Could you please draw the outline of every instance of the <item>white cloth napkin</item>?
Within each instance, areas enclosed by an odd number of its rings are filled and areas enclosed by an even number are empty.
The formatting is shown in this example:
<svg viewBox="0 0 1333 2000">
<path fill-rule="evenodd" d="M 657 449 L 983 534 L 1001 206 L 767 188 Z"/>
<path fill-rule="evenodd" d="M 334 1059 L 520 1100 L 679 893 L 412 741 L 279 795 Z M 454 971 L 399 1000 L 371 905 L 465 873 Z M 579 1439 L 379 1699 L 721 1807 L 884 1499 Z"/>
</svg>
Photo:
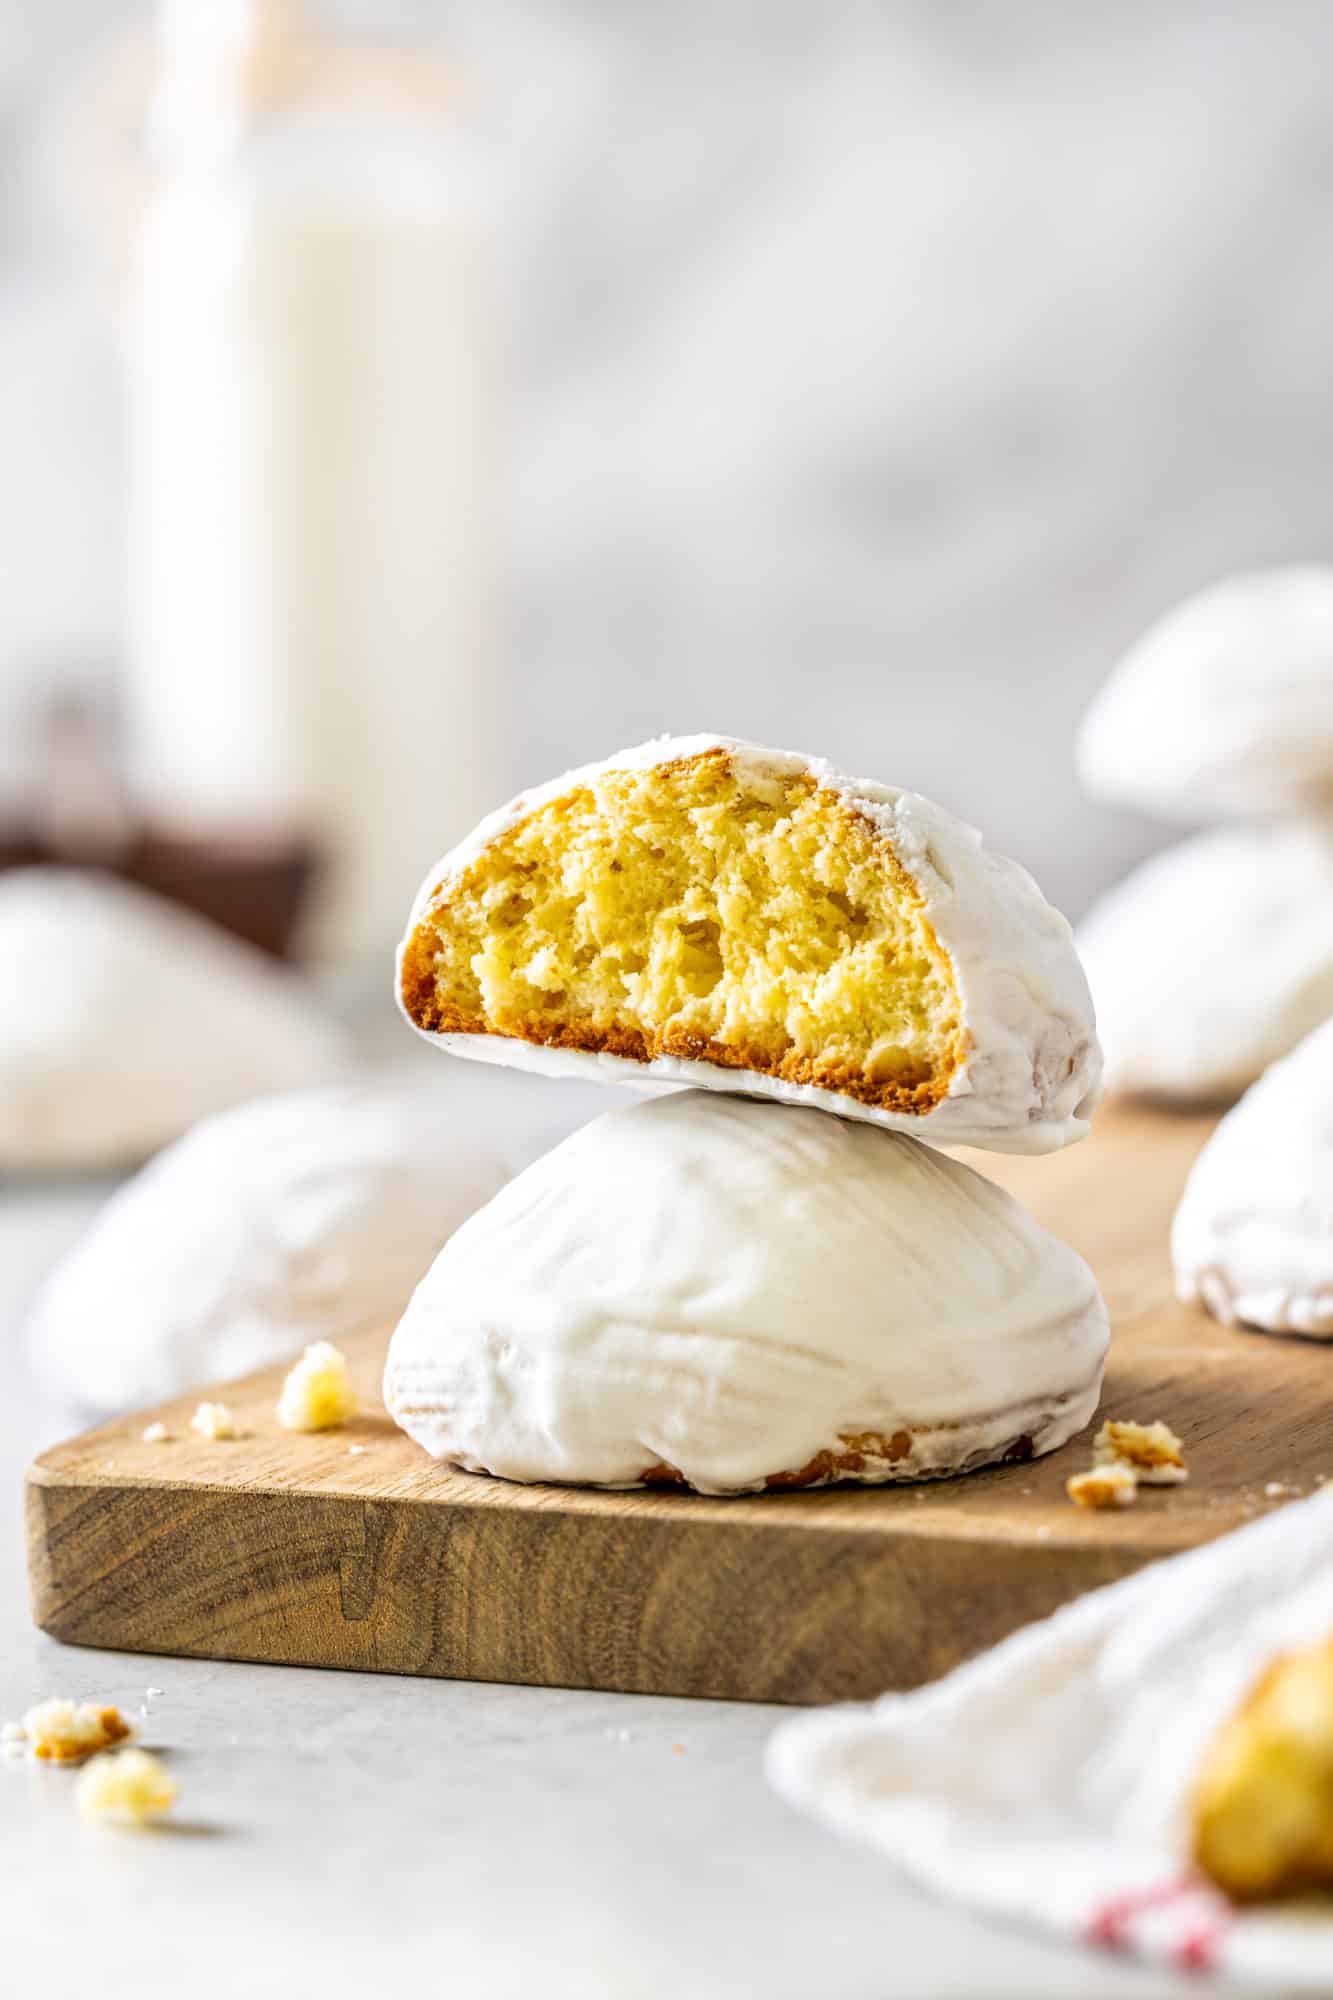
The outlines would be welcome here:
<svg viewBox="0 0 1333 2000">
<path fill-rule="evenodd" d="M 984 1913 L 1237 1982 L 1333 1993 L 1333 1901 L 1235 1909 L 1188 1868 L 1186 1806 L 1195 1771 L 1211 1736 L 1275 1654 L 1333 1633 L 1333 1489 L 1075 1602 L 929 1687 L 867 1706 L 817 1711 L 782 1724 L 769 1745 L 768 1776 L 781 1795 L 842 1833 L 876 1845 L 922 1885 Z"/>
</svg>

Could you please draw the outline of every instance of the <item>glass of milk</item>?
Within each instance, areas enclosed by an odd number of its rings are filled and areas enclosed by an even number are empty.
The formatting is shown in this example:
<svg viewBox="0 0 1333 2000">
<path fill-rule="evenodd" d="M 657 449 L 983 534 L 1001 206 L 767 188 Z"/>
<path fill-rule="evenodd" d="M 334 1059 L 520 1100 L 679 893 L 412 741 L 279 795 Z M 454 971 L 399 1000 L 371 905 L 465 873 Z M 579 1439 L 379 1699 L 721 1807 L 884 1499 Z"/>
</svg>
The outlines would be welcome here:
<svg viewBox="0 0 1333 2000">
<path fill-rule="evenodd" d="M 172 835 L 314 840 L 325 864 L 308 940 L 318 957 L 350 970 L 382 958 L 401 931 L 415 887 L 431 862 L 497 800 L 499 783 L 492 612 L 493 347 L 484 198 L 453 75 L 422 51 L 409 56 L 316 36 L 274 0 L 160 0 L 158 72 L 148 125 L 154 177 L 133 247 L 130 293 L 130 636 L 126 714 L 132 775 L 142 808 Z"/>
</svg>

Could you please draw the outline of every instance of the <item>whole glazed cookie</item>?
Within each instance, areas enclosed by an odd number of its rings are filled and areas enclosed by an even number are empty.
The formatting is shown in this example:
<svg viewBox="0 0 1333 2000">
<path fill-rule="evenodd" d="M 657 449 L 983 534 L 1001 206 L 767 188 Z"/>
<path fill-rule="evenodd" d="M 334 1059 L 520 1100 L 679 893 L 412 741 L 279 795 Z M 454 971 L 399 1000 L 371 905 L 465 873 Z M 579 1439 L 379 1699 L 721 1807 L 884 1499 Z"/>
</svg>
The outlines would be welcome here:
<svg viewBox="0 0 1333 2000">
<path fill-rule="evenodd" d="M 1097 1402 L 1108 1335 L 1106 1312 L 1089 1267 L 994 1184 L 948 1156 L 858 1123 L 712 1093 L 684 1092 L 639 1101 L 594 1120 L 520 1175 L 451 1239 L 417 1289 L 389 1347 L 383 1390 L 390 1415 L 435 1458 L 505 1478 L 622 1488 L 666 1484 L 723 1494 L 851 1480 L 872 1483 L 936 1476 L 1053 1450 L 1089 1421 Z"/>
<path fill-rule="evenodd" d="M 1087 713 L 1078 741 L 1079 772 L 1091 792 L 1165 817 L 1191 819 L 1276 813 L 1333 806 L 1333 567 L 1308 565 L 1233 576 L 1185 602 L 1147 633 L 1116 669 Z"/>
<path fill-rule="evenodd" d="M 345 1068 L 351 1057 L 340 1031 L 322 1014 L 316 994 L 297 974 L 185 909 L 103 873 L 40 865 L 0 873 L 0 957 L 6 968 L 0 992 L 0 1168 L 32 1172 L 101 1171 L 136 1163 L 204 1117 L 259 1094 L 325 1081 Z"/>
<path fill-rule="evenodd" d="M 721 1090 L 816 1107 L 938 1143 L 1036 1154 L 1083 1137 L 1099 1091 L 1100 1057 L 1089 993 L 1068 926 L 1018 865 L 990 853 L 977 832 L 919 795 L 840 774 L 818 760 L 714 736 L 660 739 L 561 777 L 495 812 L 427 875 L 398 957 L 398 998 L 412 1025 L 451 1053 L 550 1073 Z"/>
<path fill-rule="evenodd" d="M 1331 1019 L 1261 1078 L 1222 1122 L 1194 1164 L 1174 1220 L 1171 1245 L 1178 1295 L 1186 1302 L 1201 1301 L 1216 1318 L 1272 1331 L 1333 1339 L 1333 1023 Z"/>
<path fill-rule="evenodd" d="M 1186 1102 L 1217 1103 L 1230 1101 L 1333 1012 L 1333 817 L 1227 826 L 1196 836 L 1150 859 L 1098 903 L 1079 928 L 1078 943 L 1095 999 L 1108 1089 Z"/>
<path fill-rule="evenodd" d="M 54 1393 L 81 1410 L 108 1413 L 155 1402 L 296 1355 L 306 1344 L 391 1327 L 432 1258 L 455 1227 L 503 1183 L 508 1169 L 494 1147 L 454 1114 L 448 1089 L 425 1089 L 413 1082 L 366 1082 L 306 1090 L 253 1102 L 205 1121 L 155 1159 L 115 1194 L 46 1282 L 32 1309 L 26 1333 L 34 1371 Z"/>
</svg>

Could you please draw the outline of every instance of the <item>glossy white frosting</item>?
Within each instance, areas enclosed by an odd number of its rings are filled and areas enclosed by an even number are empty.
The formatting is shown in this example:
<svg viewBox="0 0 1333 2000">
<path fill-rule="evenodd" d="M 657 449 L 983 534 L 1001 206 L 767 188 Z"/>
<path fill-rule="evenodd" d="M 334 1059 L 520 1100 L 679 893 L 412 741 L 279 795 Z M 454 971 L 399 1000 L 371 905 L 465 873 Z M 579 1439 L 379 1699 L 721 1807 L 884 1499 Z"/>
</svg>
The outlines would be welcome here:
<svg viewBox="0 0 1333 2000">
<path fill-rule="evenodd" d="M 183 1133 L 194 1121 L 258 1094 L 323 1081 L 345 1067 L 350 1052 L 313 991 L 297 974 L 182 908 L 107 875 L 53 866 L 0 872 L 0 1168 L 16 1171 L 85 1171 L 132 1164 Z"/>
<path fill-rule="evenodd" d="M 1078 744 L 1079 770 L 1089 790 L 1159 815 L 1189 819 L 1288 811 L 1333 804 L 1333 567 L 1309 565 L 1234 576 L 1190 599 L 1149 631 L 1113 673 L 1085 717 Z"/>
<path fill-rule="evenodd" d="M 497 1149 L 452 1115 L 451 1092 L 414 1081 L 330 1086 L 260 1100 L 203 1122 L 120 1189 L 43 1286 L 29 1319 L 28 1338 L 34 1369 L 59 1396 L 82 1409 L 110 1412 L 163 1400 L 295 1355 L 310 1343 L 391 1327 L 449 1232 L 503 1183 L 507 1168 Z"/>
<path fill-rule="evenodd" d="M 1175 1216 L 1171 1243 L 1178 1294 L 1185 1302 L 1201 1300 L 1217 1318 L 1270 1330 L 1333 1338 L 1333 1023 L 1331 1019 L 1267 1072 L 1225 1118 L 1196 1161 Z"/>
<path fill-rule="evenodd" d="M 1089 1267 L 990 1181 L 933 1150 L 862 1124 L 715 1094 L 689 1091 L 637 1102 L 596 1119 L 521 1174 L 452 1238 L 422 1281 L 392 1339 L 384 1379 L 389 1412 L 433 1456 L 516 1480 L 630 1486 L 664 1463 L 702 1492 L 752 1491 L 772 1475 L 802 1470 L 846 1433 L 913 1434 L 910 1454 L 869 1459 L 860 1477 L 874 1481 L 925 1476 L 996 1458 L 1025 1433 L 1039 1450 L 1053 1449 L 1089 1421 L 1096 1404 L 1107 1337 L 1106 1313 Z"/>
<path fill-rule="evenodd" d="M 951 958 L 972 1049 L 942 1102 L 924 1116 L 885 1111 L 825 1089 L 666 1055 L 645 1064 L 617 1056 L 537 1046 L 512 1037 L 427 1033 L 425 1039 L 457 1055 L 552 1074 L 650 1086 L 670 1084 L 771 1098 L 900 1131 L 940 1146 L 966 1145 L 1017 1153 L 1045 1153 L 1084 1136 L 1099 1094 L 1100 1054 L 1088 988 L 1067 921 L 1047 903 L 1026 870 L 986 848 L 979 832 L 918 794 L 839 773 L 820 760 L 713 735 L 656 739 L 519 795 L 484 821 L 429 872 L 415 901 L 406 936 L 440 887 L 521 819 L 573 787 L 613 770 L 642 770 L 723 747 L 737 765 L 765 776 L 805 773 L 853 805 L 887 840 L 921 892 L 937 937 Z"/>
<path fill-rule="evenodd" d="M 1189 839 L 1147 861 L 1099 903 L 1080 927 L 1077 940 L 1096 1003 L 1108 1088 L 1188 1101 L 1224 1101 L 1235 1096 L 1333 1012 L 1333 817 L 1227 826 Z"/>
</svg>

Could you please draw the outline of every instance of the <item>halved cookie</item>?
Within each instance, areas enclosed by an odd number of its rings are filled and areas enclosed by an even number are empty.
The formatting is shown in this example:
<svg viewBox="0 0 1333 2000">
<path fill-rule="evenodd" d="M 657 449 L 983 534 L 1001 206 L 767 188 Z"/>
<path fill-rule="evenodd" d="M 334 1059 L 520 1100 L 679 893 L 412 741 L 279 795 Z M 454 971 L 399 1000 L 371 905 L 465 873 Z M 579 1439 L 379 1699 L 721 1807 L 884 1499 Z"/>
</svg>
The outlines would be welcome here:
<svg viewBox="0 0 1333 2000">
<path fill-rule="evenodd" d="M 1068 926 L 1018 865 L 990 854 L 974 830 L 916 794 L 840 775 L 816 760 L 709 736 L 659 740 L 557 780 L 496 812 L 427 876 L 399 956 L 400 1001 L 414 1025 L 454 1053 L 534 1069 L 726 1090 L 815 1106 L 942 1143 L 1041 1153 L 1083 1136 L 1097 1093 L 1101 1065 L 1089 995 Z"/>
</svg>

